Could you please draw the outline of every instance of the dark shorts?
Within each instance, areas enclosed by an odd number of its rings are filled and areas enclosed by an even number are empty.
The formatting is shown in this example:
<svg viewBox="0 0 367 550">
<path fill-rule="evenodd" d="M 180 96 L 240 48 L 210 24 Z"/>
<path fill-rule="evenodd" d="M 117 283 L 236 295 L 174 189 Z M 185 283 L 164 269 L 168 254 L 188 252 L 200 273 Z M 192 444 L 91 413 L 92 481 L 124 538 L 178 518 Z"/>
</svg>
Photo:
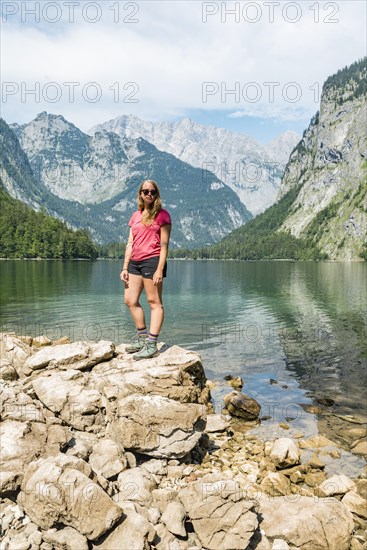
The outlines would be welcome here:
<svg viewBox="0 0 367 550">
<path fill-rule="evenodd" d="M 141 261 L 130 260 L 128 267 L 128 273 L 142 276 L 143 278 L 152 279 L 155 272 L 158 266 L 159 260 L 159 256 L 155 256 Z M 163 277 L 166 277 L 167 267 L 167 262 L 166 262 L 163 269 Z"/>
</svg>

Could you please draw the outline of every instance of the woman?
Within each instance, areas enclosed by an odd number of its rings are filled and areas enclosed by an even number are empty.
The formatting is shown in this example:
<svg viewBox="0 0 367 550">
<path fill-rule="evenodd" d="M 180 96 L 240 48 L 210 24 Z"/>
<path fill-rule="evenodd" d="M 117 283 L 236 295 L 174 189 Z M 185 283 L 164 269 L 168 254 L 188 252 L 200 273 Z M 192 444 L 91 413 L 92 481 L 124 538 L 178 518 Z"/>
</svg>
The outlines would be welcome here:
<svg viewBox="0 0 367 550">
<path fill-rule="evenodd" d="M 162 302 L 162 285 L 167 269 L 166 261 L 171 228 L 171 217 L 167 210 L 163 209 L 158 186 L 153 180 L 144 180 L 140 186 L 138 193 L 138 209 L 131 217 L 129 223 L 130 231 L 125 253 L 125 257 L 120 277 L 125 283 L 125 303 L 129 308 L 137 330 L 136 341 L 125 348 L 128 353 L 138 352 L 133 355 L 133 359 L 143 359 L 153 357 L 157 351 L 157 341 L 164 317 L 164 312 Z M 144 287 L 151 310 L 151 317 L 149 333 L 147 331 L 144 312 L 138 301 Z"/>
</svg>

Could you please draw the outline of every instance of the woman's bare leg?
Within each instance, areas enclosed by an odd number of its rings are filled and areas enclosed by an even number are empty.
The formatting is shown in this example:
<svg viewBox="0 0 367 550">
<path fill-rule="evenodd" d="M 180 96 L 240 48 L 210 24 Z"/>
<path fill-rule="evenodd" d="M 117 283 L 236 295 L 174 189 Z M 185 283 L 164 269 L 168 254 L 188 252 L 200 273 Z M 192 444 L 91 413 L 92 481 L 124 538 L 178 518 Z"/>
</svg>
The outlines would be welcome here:
<svg viewBox="0 0 367 550">
<path fill-rule="evenodd" d="M 164 311 L 162 301 L 162 281 L 155 286 L 152 279 L 143 279 L 143 282 L 147 297 L 147 299 L 151 309 L 151 314 L 150 327 L 149 331 L 150 333 L 159 335 L 163 322 L 164 318 Z"/>
<path fill-rule="evenodd" d="M 129 274 L 129 280 L 127 285 L 125 285 L 124 298 L 124 302 L 129 308 L 132 316 L 135 323 L 136 328 L 142 328 L 146 326 L 145 319 L 144 311 L 139 302 L 140 295 L 144 287 L 143 282 L 143 277 L 139 275 Z"/>
</svg>

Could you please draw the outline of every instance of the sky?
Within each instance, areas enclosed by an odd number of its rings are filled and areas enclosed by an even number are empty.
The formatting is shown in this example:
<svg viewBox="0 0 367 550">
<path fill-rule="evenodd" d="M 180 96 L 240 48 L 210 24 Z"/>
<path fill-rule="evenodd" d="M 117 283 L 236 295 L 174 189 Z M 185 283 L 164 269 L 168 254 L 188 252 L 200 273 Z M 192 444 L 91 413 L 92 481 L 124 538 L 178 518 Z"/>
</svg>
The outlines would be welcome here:
<svg viewBox="0 0 367 550">
<path fill-rule="evenodd" d="M 330 2 L 287 1 L 205 2 L 194 0 L 135 1 L 44 1 L 1 1 L 2 32 L 1 37 L 1 116 L 9 123 L 27 123 L 43 111 L 61 115 L 85 132 L 95 125 L 124 114 L 131 114 L 150 121 L 177 121 L 186 116 L 194 121 L 243 133 L 265 144 L 288 129 L 301 134 L 319 107 L 322 86 L 327 77 L 366 55 L 366 2 L 353 0 Z"/>
</svg>

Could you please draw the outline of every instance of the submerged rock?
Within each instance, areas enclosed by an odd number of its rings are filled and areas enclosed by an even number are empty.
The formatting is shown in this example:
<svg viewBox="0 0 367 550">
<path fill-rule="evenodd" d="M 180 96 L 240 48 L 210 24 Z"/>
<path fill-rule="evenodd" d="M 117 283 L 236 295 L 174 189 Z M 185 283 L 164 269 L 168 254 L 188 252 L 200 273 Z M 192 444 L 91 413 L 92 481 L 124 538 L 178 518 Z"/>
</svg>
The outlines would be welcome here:
<svg viewBox="0 0 367 550">
<path fill-rule="evenodd" d="M 258 402 L 254 399 L 246 395 L 239 392 L 232 392 L 226 395 L 223 399 L 226 407 L 228 411 L 231 415 L 236 416 L 242 418 L 246 420 L 254 420 L 258 418 L 260 413 L 261 407 Z"/>
</svg>

